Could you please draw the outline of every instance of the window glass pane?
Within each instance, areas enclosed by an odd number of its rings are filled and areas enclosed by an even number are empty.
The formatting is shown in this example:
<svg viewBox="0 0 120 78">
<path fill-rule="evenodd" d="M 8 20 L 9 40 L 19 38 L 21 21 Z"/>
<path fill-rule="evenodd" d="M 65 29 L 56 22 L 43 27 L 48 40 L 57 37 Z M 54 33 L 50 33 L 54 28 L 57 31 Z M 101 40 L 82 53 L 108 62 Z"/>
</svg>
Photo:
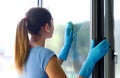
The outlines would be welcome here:
<svg viewBox="0 0 120 78">
<path fill-rule="evenodd" d="M 15 70 L 14 63 L 14 48 L 15 34 L 16 28 L 18 21 L 20 21 L 21 18 L 24 18 L 25 13 L 29 8 L 37 5 L 37 0 L 0 0 L 0 22 L 1 20 L 0 25 L 0 78 L 17 78 L 17 74 Z"/>
<path fill-rule="evenodd" d="M 54 21 L 55 30 L 54 31 L 53 38 L 48 40 L 47 39 L 46 47 L 48 47 L 54 51 L 57 55 L 59 53 L 61 48 L 62 48 L 64 41 L 64 37 L 65 25 L 70 21 L 75 25 L 74 28 L 74 38 L 72 46 L 70 50 L 70 52 L 67 61 L 64 62 L 62 66 L 64 70 L 68 77 L 69 78 L 76 78 L 77 75 L 81 65 L 85 59 L 87 55 L 89 49 L 90 33 L 89 35 L 90 31 L 89 32 L 90 28 L 90 0 L 43 0 L 43 7 L 47 8 L 52 14 Z M 74 59 L 76 59 L 77 58 L 76 62 Z"/>
<path fill-rule="evenodd" d="M 114 66 L 116 66 L 115 69 L 115 78 L 120 78 L 120 0 L 114 0 L 114 13 L 115 23 L 114 21 L 115 25 L 114 33 L 115 37 L 115 51 L 118 55 L 118 63 Z"/>
</svg>

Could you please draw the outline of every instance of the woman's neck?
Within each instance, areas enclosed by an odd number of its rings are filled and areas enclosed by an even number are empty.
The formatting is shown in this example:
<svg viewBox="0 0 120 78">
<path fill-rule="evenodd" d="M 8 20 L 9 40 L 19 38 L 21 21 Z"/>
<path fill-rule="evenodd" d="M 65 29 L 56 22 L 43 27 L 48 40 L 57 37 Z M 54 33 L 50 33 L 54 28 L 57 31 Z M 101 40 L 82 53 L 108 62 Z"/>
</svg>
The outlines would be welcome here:
<svg viewBox="0 0 120 78">
<path fill-rule="evenodd" d="M 44 47 L 45 45 L 45 38 L 43 38 L 39 36 L 32 36 L 30 40 L 30 43 L 31 47 L 39 46 Z"/>
</svg>

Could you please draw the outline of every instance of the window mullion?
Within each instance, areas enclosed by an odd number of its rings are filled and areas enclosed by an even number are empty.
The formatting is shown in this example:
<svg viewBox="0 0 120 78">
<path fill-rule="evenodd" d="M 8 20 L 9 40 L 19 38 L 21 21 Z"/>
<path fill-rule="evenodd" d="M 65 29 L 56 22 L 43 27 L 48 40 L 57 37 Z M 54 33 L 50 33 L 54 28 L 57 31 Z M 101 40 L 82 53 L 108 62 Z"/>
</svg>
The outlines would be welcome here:
<svg viewBox="0 0 120 78">
<path fill-rule="evenodd" d="M 101 41 L 103 40 L 104 36 L 104 0 L 92 0 L 92 37 L 95 41 L 96 45 Z M 104 78 L 104 58 L 103 58 L 99 60 L 95 66 L 94 70 L 93 71 L 92 78 Z"/>
</svg>

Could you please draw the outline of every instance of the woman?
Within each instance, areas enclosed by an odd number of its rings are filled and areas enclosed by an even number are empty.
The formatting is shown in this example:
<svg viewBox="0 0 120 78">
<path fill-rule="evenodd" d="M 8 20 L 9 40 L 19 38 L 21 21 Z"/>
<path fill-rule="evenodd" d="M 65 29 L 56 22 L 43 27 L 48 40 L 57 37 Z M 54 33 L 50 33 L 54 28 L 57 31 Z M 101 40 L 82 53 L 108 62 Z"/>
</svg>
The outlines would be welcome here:
<svg viewBox="0 0 120 78">
<path fill-rule="evenodd" d="M 66 60 L 69 52 L 70 47 L 71 47 L 73 31 L 73 27 L 71 22 L 69 22 L 66 28 L 65 34 L 65 38 L 64 45 L 60 52 L 58 56 L 58 59 L 54 52 L 49 49 L 45 48 L 45 41 L 47 38 L 51 38 L 54 30 L 53 21 L 53 19 L 50 13 L 47 9 L 39 7 L 35 7 L 33 8 L 32 8 L 27 12 L 26 17 L 23 18 L 18 24 L 16 32 L 15 52 L 15 61 L 16 67 L 19 73 L 22 78 L 67 78 L 67 77 L 64 72 L 60 65 L 61 65 L 64 60 Z M 95 48 L 94 45 L 94 39 L 92 42 L 92 47 L 84 64 L 80 70 L 78 77 L 79 78 L 88 78 L 93 69 L 96 62 L 101 58 L 108 52 L 109 46 L 108 42 L 105 39 L 99 43 Z M 30 35 L 30 39 L 29 41 L 28 32 Z"/>
</svg>

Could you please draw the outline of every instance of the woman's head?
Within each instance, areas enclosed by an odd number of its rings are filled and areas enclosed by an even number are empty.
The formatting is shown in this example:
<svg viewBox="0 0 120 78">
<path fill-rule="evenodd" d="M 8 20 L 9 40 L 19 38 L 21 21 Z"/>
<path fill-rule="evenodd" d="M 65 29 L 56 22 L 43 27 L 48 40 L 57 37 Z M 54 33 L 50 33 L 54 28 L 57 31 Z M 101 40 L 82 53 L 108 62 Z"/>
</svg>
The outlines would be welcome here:
<svg viewBox="0 0 120 78">
<path fill-rule="evenodd" d="M 41 36 L 37 38 L 43 38 L 43 39 L 52 37 L 53 31 L 54 30 L 53 21 L 52 17 L 49 11 L 44 8 L 38 7 L 34 7 L 36 8 L 32 8 L 26 13 L 26 17 L 24 18 L 18 23 L 16 33 L 15 49 L 15 63 L 18 71 L 21 72 L 22 72 L 23 67 L 26 62 L 29 55 L 30 47 L 30 46 L 28 35 L 28 31 L 31 35 L 32 36 L 36 36 L 34 37 Z"/>
<path fill-rule="evenodd" d="M 42 28 L 43 30 L 46 29 L 44 30 L 49 32 L 52 30 L 49 28 L 53 27 L 53 21 L 52 17 L 50 13 L 47 9 L 39 7 L 35 7 L 37 8 L 31 8 L 26 14 L 26 19 L 25 17 L 27 24 L 27 28 L 30 34 L 35 35 L 41 35 L 42 34 L 46 32 L 44 32 L 42 33 Z M 44 28 L 47 27 L 47 29 Z"/>
</svg>

